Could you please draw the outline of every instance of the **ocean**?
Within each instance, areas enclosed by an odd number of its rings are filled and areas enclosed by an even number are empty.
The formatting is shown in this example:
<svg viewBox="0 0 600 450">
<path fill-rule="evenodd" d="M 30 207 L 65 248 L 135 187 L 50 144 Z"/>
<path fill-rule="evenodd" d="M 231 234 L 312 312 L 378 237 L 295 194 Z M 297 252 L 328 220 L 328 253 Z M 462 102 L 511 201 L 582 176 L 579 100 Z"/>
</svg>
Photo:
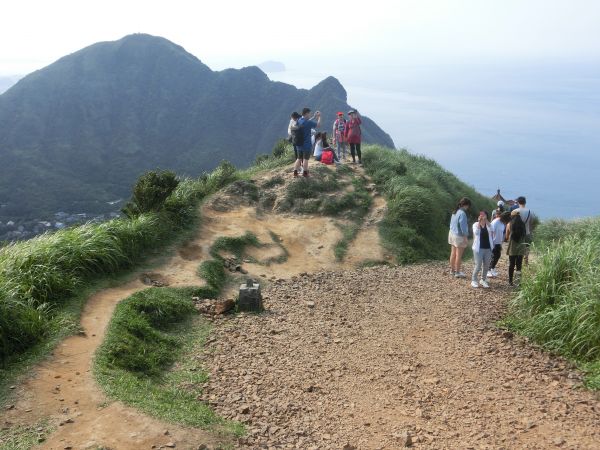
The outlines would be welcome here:
<svg viewBox="0 0 600 450">
<path fill-rule="evenodd" d="M 349 104 L 374 120 L 392 136 L 396 146 L 432 158 L 483 194 L 493 196 L 499 188 L 506 199 L 513 199 L 520 195 L 527 196 L 528 206 L 541 218 L 574 218 L 600 215 L 600 64 L 553 64 L 364 67 L 309 71 L 291 68 L 287 71 L 267 74 L 273 80 L 281 81 L 303 88 L 310 88 L 327 76 L 334 75 L 347 89 Z"/>
</svg>

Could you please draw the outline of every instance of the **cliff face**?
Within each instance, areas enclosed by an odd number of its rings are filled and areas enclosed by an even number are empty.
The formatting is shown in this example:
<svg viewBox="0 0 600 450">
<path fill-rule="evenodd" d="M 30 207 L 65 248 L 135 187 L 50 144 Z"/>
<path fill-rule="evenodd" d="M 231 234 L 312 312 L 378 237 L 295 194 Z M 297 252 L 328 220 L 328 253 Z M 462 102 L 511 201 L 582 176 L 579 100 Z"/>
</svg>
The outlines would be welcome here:
<svg viewBox="0 0 600 450">
<path fill-rule="evenodd" d="M 348 109 L 346 91 L 334 77 L 327 78 L 310 90 L 298 89 L 290 85 L 271 81 L 257 66 L 237 70 L 213 71 L 181 47 L 163 38 L 139 34 L 126 37 L 118 41 L 98 43 L 62 58 L 51 65 L 24 78 L 0 97 L 0 167 L 4 168 L 0 182 L 0 217 L 24 217 L 62 210 L 69 212 L 102 212 L 109 208 L 106 202 L 129 195 L 131 185 L 142 172 L 159 167 L 192 176 L 213 168 L 224 158 L 241 167 L 249 165 L 257 154 L 269 152 L 277 139 L 285 136 L 290 113 L 305 106 L 323 111 L 326 124 L 335 118 L 335 111 Z M 393 146 L 392 139 L 373 122 L 365 118 L 364 141 Z"/>
</svg>

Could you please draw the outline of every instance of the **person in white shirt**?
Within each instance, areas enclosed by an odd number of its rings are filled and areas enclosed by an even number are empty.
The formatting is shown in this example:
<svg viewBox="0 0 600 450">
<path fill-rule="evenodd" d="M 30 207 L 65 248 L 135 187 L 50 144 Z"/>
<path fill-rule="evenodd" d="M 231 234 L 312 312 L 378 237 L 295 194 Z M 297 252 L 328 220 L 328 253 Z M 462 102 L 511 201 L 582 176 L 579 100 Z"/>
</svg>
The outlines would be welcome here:
<svg viewBox="0 0 600 450">
<path fill-rule="evenodd" d="M 493 241 L 494 245 L 492 252 L 492 259 L 490 264 L 490 268 L 487 274 L 488 278 L 494 278 L 498 276 L 496 266 L 500 258 L 502 251 L 502 245 L 504 241 L 506 225 L 510 221 L 511 217 L 510 212 L 504 212 L 495 218 L 491 223 L 494 239 Z"/>
<path fill-rule="evenodd" d="M 481 211 L 477 222 L 473 224 L 473 236 L 474 238 L 472 247 L 475 265 L 472 276 L 471 287 L 476 288 L 481 287 L 486 288 L 490 288 L 487 278 L 488 269 L 492 256 L 492 252 L 494 237 L 490 222 L 488 220 L 488 213 L 485 211 Z M 481 279 L 479 276 L 481 273 Z"/>
</svg>

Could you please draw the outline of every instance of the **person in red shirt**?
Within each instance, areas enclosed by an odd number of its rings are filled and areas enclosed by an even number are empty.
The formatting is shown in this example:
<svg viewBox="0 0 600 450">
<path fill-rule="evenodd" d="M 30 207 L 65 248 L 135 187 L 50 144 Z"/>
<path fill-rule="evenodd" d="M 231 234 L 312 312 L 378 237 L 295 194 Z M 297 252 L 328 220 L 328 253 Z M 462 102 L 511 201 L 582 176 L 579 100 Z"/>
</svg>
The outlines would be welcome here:
<svg viewBox="0 0 600 450">
<path fill-rule="evenodd" d="M 357 110 L 350 110 L 349 113 L 350 119 L 346 122 L 345 133 L 346 142 L 348 142 L 353 162 L 356 163 L 356 156 L 358 156 L 358 164 L 362 164 L 361 155 L 361 130 L 360 126 L 362 122 L 360 115 Z"/>
</svg>

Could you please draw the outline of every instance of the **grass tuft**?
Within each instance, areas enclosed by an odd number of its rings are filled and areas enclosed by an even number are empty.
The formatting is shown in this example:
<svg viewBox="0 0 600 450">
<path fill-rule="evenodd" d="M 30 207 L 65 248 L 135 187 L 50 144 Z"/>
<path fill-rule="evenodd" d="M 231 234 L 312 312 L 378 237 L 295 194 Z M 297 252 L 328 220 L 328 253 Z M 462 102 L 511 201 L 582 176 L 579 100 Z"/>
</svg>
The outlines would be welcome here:
<svg viewBox="0 0 600 450">
<path fill-rule="evenodd" d="M 560 353 L 580 364 L 588 374 L 588 385 L 596 389 L 600 388 L 600 282 L 600 218 L 585 220 L 586 227 L 582 227 L 582 221 L 575 221 L 570 224 L 562 222 L 552 221 L 541 224 L 538 229 L 540 233 L 535 244 L 535 255 L 528 269 L 524 273 L 519 292 L 510 304 L 509 314 L 505 320 L 505 324 L 539 343 L 549 350 Z"/>
<path fill-rule="evenodd" d="M 473 201 L 470 220 L 474 220 L 478 212 L 483 209 L 492 210 L 493 202 L 462 182 L 435 162 L 422 156 L 413 155 L 404 150 L 399 151 L 377 146 L 366 146 L 363 155 L 363 163 L 366 171 L 376 184 L 378 189 L 387 198 L 387 212 L 380 225 L 380 233 L 384 247 L 395 256 L 398 263 L 410 263 L 427 260 L 444 259 L 448 256 L 447 235 L 451 212 L 460 198 L 466 196 Z"/>
<path fill-rule="evenodd" d="M 244 432 L 243 426 L 220 418 L 206 405 L 197 399 L 208 376 L 193 356 L 193 349 L 202 346 L 210 330 L 208 322 L 197 316 L 192 300 L 193 288 L 150 288 L 136 293 L 119 303 L 108 328 L 106 338 L 97 352 L 94 364 L 96 378 L 108 395 L 158 418 L 186 425 L 207 428 L 239 436 Z"/>
</svg>

